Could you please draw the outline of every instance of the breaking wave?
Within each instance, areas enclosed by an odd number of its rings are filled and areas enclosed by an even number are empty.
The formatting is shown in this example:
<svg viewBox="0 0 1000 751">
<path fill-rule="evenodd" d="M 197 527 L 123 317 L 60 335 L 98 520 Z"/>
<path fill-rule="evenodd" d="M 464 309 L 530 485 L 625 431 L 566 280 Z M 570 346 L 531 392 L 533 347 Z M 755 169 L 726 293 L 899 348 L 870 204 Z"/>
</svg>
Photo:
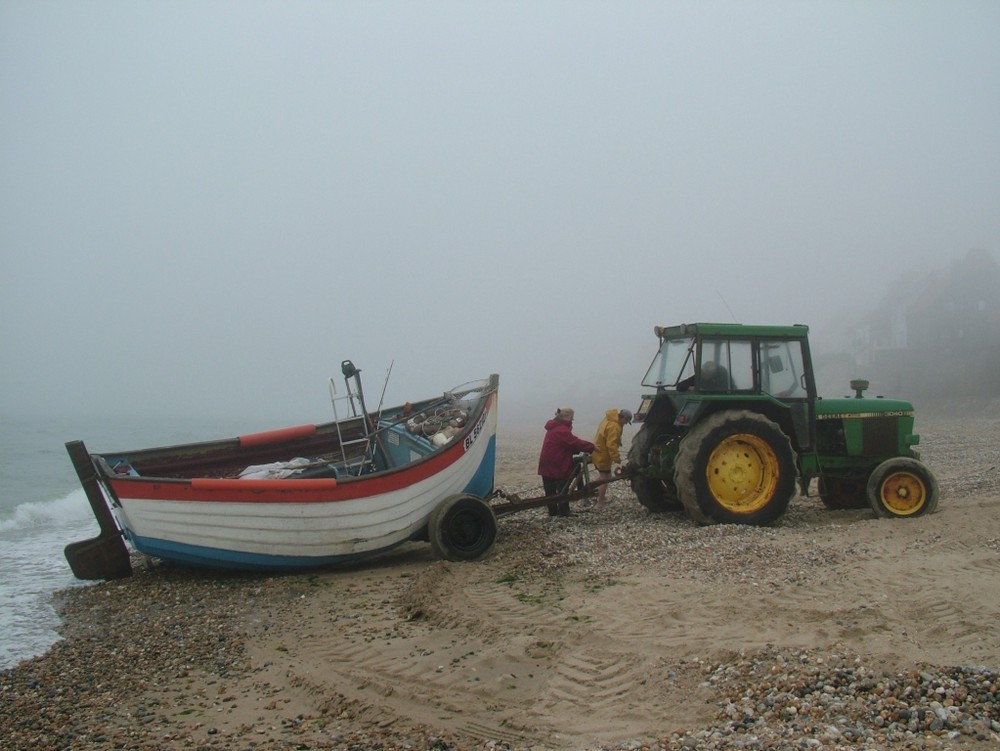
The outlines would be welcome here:
<svg viewBox="0 0 1000 751">
<path fill-rule="evenodd" d="M 62 497 L 53 500 L 28 502 L 20 504 L 5 512 L 0 512 L 0 532 L 11 532 L 19 530 L 36 530 L 47 527 L 57 528 L 67 526 L 77 527 L 88 519 L 93 520 L 93 515 L 84 491 L 79 488 Z"/>
</svg>

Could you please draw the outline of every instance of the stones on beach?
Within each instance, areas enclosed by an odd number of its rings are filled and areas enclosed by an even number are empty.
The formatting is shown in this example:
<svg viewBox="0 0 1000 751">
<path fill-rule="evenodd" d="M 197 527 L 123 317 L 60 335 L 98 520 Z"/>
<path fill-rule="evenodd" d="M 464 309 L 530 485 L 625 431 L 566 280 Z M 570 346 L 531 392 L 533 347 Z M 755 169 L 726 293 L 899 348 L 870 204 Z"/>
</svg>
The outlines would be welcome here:
<svg viewBox="0 0 1000 751">
<path fill-rule="evenodd" d="M 994 727 L 1000 716 L 996 673 L 985 668 L 946 668 L 924 669 L 892 674 L 865 665 L 862 658 L 853 655 L 802 650 L 789 652 L 771 649 L 712 667 L 710 680 L 724 687 L 725 700 L 720 715 L 734 729 L 760 732 L 811 733 L 821 729 L 821 737 L 867 742 L 881 747 L 899 742 L 911 744 L 921 735 L 931 738 L 954 734 L 973 739 L 985 739 L 995 732 Z"/>
<path fill-rule="evenodd" d="M 320 575 L 248 576 L 139 567 L 131 580 L 68 589 L 60 599 L 65 638 L 45 654 L 0 673 L 0 748 L 13 750 L 126 749 L 169 751 L 184 749 L 316 749 L 400 751 L 505 751 L 558 748 L 576 751 L 753 751 L 771 749 L 832 751 L 1000 749 L 1000 676 L 997 665 L 888 664 L 837 643 L 839 632 L 856 627 L 866 639 L 880 636 L 853 623 L 879 608 L 877 588 L 838 612 L 822 649 L 782 643 L 742 649 L 652 653 L 637 683 L 693 692 L 708 706 L 704 721 L 676 720 L 670 704 L 638 705 L 658 728 L 655 736 L 576 745 L 526 741 L 517 733 L 463 732 L 419 725 L 394 714 L 388 700 L 405 692 L 383 677 L 357 673 L 374 688 L 365 700 L 310 674 L 330 667 L 301 654 L 289 624 L 311 618 L 307 633 L 326 642 L 330 661 L 353 649 L 364 656 L 406 640 L 409 629 L 484 628 L 501 619 L 500 606 L 475 601 L 476 621 L 447 600 L 460 591 L 462 565 L 431 561 L 428 555 L 415 576 L 378 561 L 365 584 Z M 841 535 L 836 546 L 823 539 L 865 513 L 849 511 L 832 516 L 817 503 L 794 503 L 778 528 L 700 527 L 680 515 L 652 516 L 638 506 L 623 482 L 609 487 L 610 506 L 551 521 L 542 509 L 501 518 L 501 540 L 489 562 L 498 589 L 517 589 L 509 603 L 526 608 L 533 627 L 545 617 L 576 623 L 586 639 L 587 618 L 613 616 L 561 610 L 568 578 L 584 593 L 598 593 L 638 569 L 662 573 L 664 588 L 676 581 L 723 593 L 739 591 L 784 597 L 806 592 L 850 560 L 878 555 L 873 542 Z M 968 488 L 997 492 L 995 429 L 969 474 L 963 443 L 934 457 L 946 503 Z M 455 644 L 453 651 L 417 640 L 407 662 L 430 665 L 421 682 L 467 670 L 468 686 L 493 685 L 466 642 Z M 561 631 L 554 627 L 523 635 L 520 654 L 530 666 L 560 659 Z M 890 522 L 879 533 L 917 550 L 948 543 L 932 526 Z M 495 675 L 498 696 L 533 677 L 503 665 Z M 318 587 L 337 586 L 337 596 L 323 609 L 310 607 Z M 917 629 L 909 623 L 880 635 L 887 640 L 910 640 Z M 438 713 L 460 714 L 464 706 L 452 694 L 434 706 Z M 971 627 L 992 638 L 996 623 L 971 618 Z M 984 533 L 986 555 L 1000 554 L 1000 537 Z M 252 661 L 248 645 L 264 643 L 268 650 L 262 660 Z M 510 637 L 475 630 L 469 640 Z M 995 573 L 984 555 L 983 576 Z M 955 570 L 934 573 L 953 582 Z M 528 497 L 538 489 L 510 487 Z M 794 532 L 805 544 L 787 545 Z"/>
<path fill-rule="evenodd" d="M 138 572 L 133 579 L 67 591 L 61 604 L 68 638 L 46 654 L 0 674 L 0 739 L 10 749 L 223 749 L 414 749 L 510 751 L 523 748 L 500 739 L 469 738 L 376 715 L 351 700 L 331 700 L 311 713 L 286 713 L 285 688 L 262 679 L 246 661 L 244 648 L 250 626 L 266 634 L 272 615 L 305 601 L 310 584 L 307 577 L 200 576 L 162 569 Z M 666 751 L 785 748 L 822 749 L 945 749 L 959 741 L 997 743 L 1000 738 L 1000 674 L 987 668 L 922 666 L 895 673 L 847 652 L 769 647 L 737 653 L 724 660 L 696 659 L 678 666 L 665 661 L 662 680 L 673 680 L 678 669 L 696 671 L 705 687 L 717 696 L 716 720 L 702 727 L 678 729 L 655 739 L 631 739 L 588 749 Z M 605 517 L 581 515 L 576 528 L 555 528 L 541 516 L 509 519 L 527 535 L 545 534 L 540 550 L 555 551 L 551 556 L 521 555 L 502 547 L 501 562 L 528 578 L 527 566 L 536 566 L 539 580 L 559 567 L 585 566 L 595 581 L 613 579 L 622 567 L 667 556 L 631 524 L 632 510 L 623 504 L 608 510 Z M 743 534 L 768 540 L 768 530 L 710 529 L 703 531 L 720 539 L 697 544 L 678 534 L 672 560 L 681 576 L 699 576 L 697 561 L 711 557 L 719 542 L 740 539 L 748 548 L 731 545 L 738 568 L 743 557 L 765 553 Z M 253 722 L 230 722 L 234 708 L 255 706 Z M 370 607 L 389 612 L 399 603 L 375 599 Z M 364 611 L 353 622 L 358 634 L 367 634 Z M 535 639 L 540 658 L 552 645 Z M 393 632 L 379 633 L 377 639 L 395 639 Z M 769 579 L 757 576 L 759 586 L 771 586 Z"/>
<path fill-rule="evenodd" d="M 598 747 L 603 751 L 624 751 L 635 748 L 663 751 L 727 749 L 949 749 L 956 743 L 1000 744 L 1000 678 L 994 666 L 924 666 L 900 673 L 866 663 L 867 657 L 836 650 L 780 649 L 772 645 L 762 649 L 743 652 L 726 661 L 694 665 L 706 676 L 702 685 L 719 693 L 717 721 L 703 728 L 678 730 L 654 740 L 629 740 Z M 513 545 L 499 545 L 496 557 L 525 546 L 529 537 L 543 535 L 534 557 L 526 560 L 510 554 L 511 579 L 532 577 L 531 569 L 549 573 L 584 571 L 593 582 L 609 582 L 638 566 L 669 567 L 669 578 L 696 579 L 711 587 L 750 587 L 780 594 L 823 578 L 825 571 L 856 556 L 873 554 L 860 540 L 839 548 L 821 544 L 793 547 L 782 544 L 783 530 L 723 525 L 698 528 L 683 517 L 653 520 L 638 513 L 624 490 L 609 487 L 612 502 L 607 509 L 585 512 L 570 523 L 539 525 L 532 519 L 515 515 L 503 519 L 503 534 L 516 538 Z M 782 529 L 809 530 L 829 514 L 818 505 L 799 502 L 782 521 Z M 843 620 L 835 624 L 842 629 L 851 625 Z M 937 544 L 942 541 L 927 539 L 921 544 Z"/>
</svg>

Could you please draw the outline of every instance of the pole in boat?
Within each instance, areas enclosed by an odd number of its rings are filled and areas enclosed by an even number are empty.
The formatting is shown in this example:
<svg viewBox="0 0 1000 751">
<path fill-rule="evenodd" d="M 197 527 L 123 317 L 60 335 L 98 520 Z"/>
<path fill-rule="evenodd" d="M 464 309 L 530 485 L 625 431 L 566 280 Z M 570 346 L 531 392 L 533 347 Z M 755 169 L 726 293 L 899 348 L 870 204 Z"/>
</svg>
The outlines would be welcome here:
<svg viewBox="0 0 1000 751">
<path fill-rule="evenodd" d="M 93 462 L 82 441 L 66 442 L 66 448 L 101 530 L 97 537 L 71 543 L 65 547 L 64 554 L 74 574 L 78 579 L 89 580 L 125 578 L 132 575 L 130 558 L 120 531 L 100 489 Z"/>
<path fill-rule="evenodd" d="M 377 424 L 368 413 L 364 398 L 362 382 L 360 375 L 361 371 L 349 359 L 341 362 L 341 368 L 343 373 L 348 394 L 351 398 L 351 404 L 353 410 L 355 394 L 360 408 L 369 442 L 368 452 L 373 458 L 376 448 L 380 450 L 385 462 L 389 461 L 390 455 L 382 446 Z M 352 392 L 350 381 L 353 377 L 356 391 Z"/>
<path fill-rule="evenodd" d="M 381 419 L 383 405 L 388 382 L 394 362 L 395 361 L 391 361 L 387 372 L 379 402 L 376 418 L 376 426 Z"/>
</svg>

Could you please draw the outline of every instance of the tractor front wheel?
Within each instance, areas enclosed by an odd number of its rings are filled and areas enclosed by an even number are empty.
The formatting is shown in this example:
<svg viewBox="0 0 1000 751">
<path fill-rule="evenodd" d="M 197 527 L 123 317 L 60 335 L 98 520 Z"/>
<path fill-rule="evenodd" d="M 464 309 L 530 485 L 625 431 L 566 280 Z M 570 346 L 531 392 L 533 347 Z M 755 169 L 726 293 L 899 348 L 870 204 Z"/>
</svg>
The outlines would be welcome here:
<svg viewBox="0 0 1000 751">
<path fill-rule="evenodd" d="M 934 512 L 937 508 L 939 492 L 936 479 L 927 467 L 915 459 L 900 457 L 887 460 L 878 466 L 870 475 L 867 485 L 867 495 L 870 506 L 879 517 L 889 518 L 922 516 Z"/>
<path fill-rule="evenodd" d="M 676 462 L 674 478 L 679 497 L 691 518 L 703 524 L 726 523 L 766 525 L 783 515 L 797 488 L 797 472 L 795 454 L 789 439 L 777 424 L 762 415 L 744 410 L 732 410 L 713 414 L 694 427 L 682 441 Z"/>
</svg>

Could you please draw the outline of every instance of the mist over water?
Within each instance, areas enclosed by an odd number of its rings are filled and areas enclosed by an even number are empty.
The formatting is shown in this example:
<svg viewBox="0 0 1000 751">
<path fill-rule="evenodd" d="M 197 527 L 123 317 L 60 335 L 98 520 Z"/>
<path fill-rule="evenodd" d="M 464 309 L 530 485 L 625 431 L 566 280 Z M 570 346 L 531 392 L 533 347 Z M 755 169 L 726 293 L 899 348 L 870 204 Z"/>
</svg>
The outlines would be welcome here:
<svg viewBox="0 0 1000 751">
<path fill-rule="evenodd" d="M 1000 3 L 567 2 L 171 3 L 61 5 L 11 0 L 0 4 L 0 265 L 0 339 L 5 363 L 0 411 L 158 416 L 241 415 L 266 426 L 314 421 L 324 405 L 326 381 L 347 357 L 362 367 L 373 392 L 393 364 L 386 400 L 396 405 L 499 372 L 508 416 L 531 421 L 564 403 L 599 414 L 612 405 L 634 404 L 653 349 L 652 326 L 699 321 L 812 325 L 819 345 L 832 318 L 841 324 L 887 297 L 896 305 L 923 300 L 928 290 L 902 278 L 913 271 L 931 273 L 973 249 L 1000 250 L 1000 54 Z"/>
</svg>

